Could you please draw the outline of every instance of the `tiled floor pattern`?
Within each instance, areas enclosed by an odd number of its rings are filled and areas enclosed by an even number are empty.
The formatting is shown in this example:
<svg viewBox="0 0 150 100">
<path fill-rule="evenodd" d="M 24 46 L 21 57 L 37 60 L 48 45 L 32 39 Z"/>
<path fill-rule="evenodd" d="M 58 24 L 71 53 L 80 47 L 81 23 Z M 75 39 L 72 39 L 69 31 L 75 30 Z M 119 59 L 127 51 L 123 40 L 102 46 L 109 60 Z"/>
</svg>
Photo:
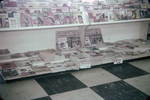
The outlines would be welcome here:
<svg viewBox="0 0 150 100">
<path fill-rule="evenodd" d="M 111 64 L 100 67 L 72 72 L 70 73 L 66 73 L 53 76 L 49 76 L 33 79 L 27 79 L 25 80 L 8 83 L 2 82 L 1 76 L 0 79 L 0 97 L 4 100 L 58 100 L 146 100 L 150 95 L 150 59 L 146 59 L 146 60 L 131 61 L 128 63 L 124 63 L 119 65 L 115 65 Z"/>
</svg>

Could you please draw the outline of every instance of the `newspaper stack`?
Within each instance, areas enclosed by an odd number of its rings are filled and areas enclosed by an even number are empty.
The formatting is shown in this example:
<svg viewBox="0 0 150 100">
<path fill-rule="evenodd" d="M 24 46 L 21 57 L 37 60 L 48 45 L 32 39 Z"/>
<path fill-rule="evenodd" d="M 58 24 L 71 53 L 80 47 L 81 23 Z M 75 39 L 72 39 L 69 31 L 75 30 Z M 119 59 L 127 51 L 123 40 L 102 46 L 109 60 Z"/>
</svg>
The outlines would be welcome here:
<svg viewBox="0 0 150 100">
<path fill-rule="evenodd" d="M 0 60 L 12 59 L 11 58 L 11 57 L 10 53 L 8 49 L 1 49 L 0 52 Z"/>
</svg>

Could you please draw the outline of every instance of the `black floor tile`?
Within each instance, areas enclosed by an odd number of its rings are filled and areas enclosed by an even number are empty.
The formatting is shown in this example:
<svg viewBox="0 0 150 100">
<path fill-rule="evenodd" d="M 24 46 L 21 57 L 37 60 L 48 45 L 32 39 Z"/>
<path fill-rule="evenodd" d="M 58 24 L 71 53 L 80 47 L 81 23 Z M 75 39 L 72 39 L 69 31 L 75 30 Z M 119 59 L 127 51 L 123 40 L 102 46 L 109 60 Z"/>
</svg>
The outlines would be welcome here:
<svg viewBox="0 0 150 100">
<path fill-rule="evenodd" d="M 127 83 L 123 81 L 116 81 L 118 82 L 109 83 L 105 84 L 92 87 L 91 88 L 91 89 L 101 96 L 103 98 L 106 100 L 146 100 L 148 97 L 149 96 L 139 90 L 135 88 Z"/>
<path fill-rule="evenodd" d="M 34 100 L 52 100 L 48 95 L 47 97 L 43 97 L 35 99 L 31 99 Z"/>
<path fill-rule="evenodd" d="M 106 66 L 102 67 L 102 68 L 111 73 L 122 79 L 125 79 L 139 76 L 149 74 L 149 73 L 142 70 L 134 66 L 127 63 L 122 63 L 124 64 L 114 65 Z"/>
<path fill-rule="evenodd" d="M 61 93 L 69 91 L 83 88 L 88 87 L 80 81 L 71 74 L 61 74 L 63 75 L 48 76 L 50 77 L 40 78 L 36 79 L 36 80 L 47 93 L 47 94 L 51 95 L 59 93 Z"/>
</svg>

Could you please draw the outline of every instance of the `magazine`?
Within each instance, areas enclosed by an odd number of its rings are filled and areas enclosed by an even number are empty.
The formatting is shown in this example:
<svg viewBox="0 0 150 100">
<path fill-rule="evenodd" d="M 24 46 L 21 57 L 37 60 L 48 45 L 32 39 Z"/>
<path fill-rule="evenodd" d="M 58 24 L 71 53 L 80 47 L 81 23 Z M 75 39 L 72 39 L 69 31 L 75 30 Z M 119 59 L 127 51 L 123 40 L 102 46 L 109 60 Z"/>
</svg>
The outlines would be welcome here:
<svg viewBox="0 0 150 100">
<path fill-rule="evenodd" d="M 139 14 L 140 12 L 140 17 L 141 19 L 145 18 L 145 16 L 144 9 L 140 9 Z"/>
<path fill-rule="evenodd" d="M 54 13 L 55 25 L 60 25 L 64 24 L 64 14 L 62 13 Z"/>
<path fill-rule="evenodd" d="M 75 48 L 81 47 L 81 45 L 80 38 L 78 37 L 71 37 L 72 41 L 72 47 Z"/>
<path fill-rule="evenodd" d="M 58 44 L 60 49 L 68 49 L 68 47 L 67 38 L 63 37 L 65 38 L 58 38 Z"/>
<path fill-rule="evenodd" d="M 21 67 L 30 66 L 32 65 L 30 61 L 28 60 L 21 60 L 19 61 L 14 61 L 14 62 L 17 67 Z"/>
<path fill-rule="evenodd" d="M 96 16 L 93 15 L 93 11 L 88 11 L 88 13 L 89 19 L 91 23 L 94 23 L 95 19 L 96 21 Z"/>
<path fill-rule="evenodd" d="M 29 9 L 27 8 L 19 8 L 20 12 L 19 10 L 20 14 L 20 19 L 21 27 L 32 27 L 33 26 L 32 19 L 32 14 L 31 14 Z"/>
<path fill-rule="evenodd" d="M 46 26 L 55 25 L 54 14 L 55 13 L 52 13 L 44 12 L 43 15 L 44 26 Z"/>
<path fill-rule="evenodd" d="M 40 8 L 31 8 L 30 11 L 32 15 L 32 18 L 33 26 L 43 26 L 44 22 L 43 21 L 43 16 L 42 9 Z"/>
<path fill-rule="evenodd" d="M 30 66 L 25 66 L 27 67 L 17 67 L 16 69 L 20 76 L 25 76 L 35 74 L 35 73 L 31 68 Z"/>
<path fill-rule="evenodd" d="M 7 78 L 9 78 L 14 77 L 19 75 L 15 68 L 11 68 L 13 69 L 5 69 L 1 71 L 2 75 L 4 79 Z"/>
<path fill-rule="evenodd" d="M 4 69 L 16 68 L 17 67 L 14 62 L 6 62 L 4 63 L 0 63 L 1 68 Z"/>
<path fill-rule="evenodd" d="M 30 60 L 28 61 L 32 61 L 31 62 L 33 66 L 35 65 L 42 64 L 45 62 L 39 57 L 33 57 L 28 59 Z"/>
<path fill-rule="evenodd" d="M 73 24 L 74 22 L 72 21 L 74 21 L 73 17 L 73 13 L 71 12 L 68 12 L 64 13 L 64 24 Z"/>
<path fill-rule="evenodd" d="M 127 10 L 125 9 L 120 9 L 119 12 L 119 16 L 121 17 L 120 20 L 128 20 Z"/>
<path fill-rule="evenodd" d="M 136 19 L 140 19 L 140 10 L 138 9 L 135 10 L 136 15 Z"/>
<path fill-rule="evenodd" d="M 97 11 L 96 12 L 96 21 L 94 22 L 105 22 L 105 14 L 104 10 L 99 10 Z"/>
<path fill-rule="evenodd" d="M 128 19 L 136 19 L 136 13 L 134 9 L 129 9 L 131 10 L 127 10 L 128 15 Z"/>
<path fill-rule="evenodd" d="M 2 24 L 1 28 L 9 28 L 9 19 L 7 18 L 1 18 Z"/>
<path fill-rule="evenodd" d="M 82 12 L 73 12 L 74 20 L 74 24 L 80 24 L 84 23 L 82 15 Z"/>
<path fill-rule="evenodd" d="M 3 2 L 3 7 L 17 7 L 17 2 L 15 1 L 3 1 L 2 4 Z"/>
</svg>

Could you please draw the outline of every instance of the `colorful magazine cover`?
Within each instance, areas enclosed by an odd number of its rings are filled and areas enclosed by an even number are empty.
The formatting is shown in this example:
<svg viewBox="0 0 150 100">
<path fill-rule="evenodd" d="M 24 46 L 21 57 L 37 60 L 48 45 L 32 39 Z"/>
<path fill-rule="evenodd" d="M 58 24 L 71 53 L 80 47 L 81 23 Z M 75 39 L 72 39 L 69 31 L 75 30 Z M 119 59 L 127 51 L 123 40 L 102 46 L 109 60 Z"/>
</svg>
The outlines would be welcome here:
<svg viewBox="0 0 150 100">
<path fill-rule="evenodd" d="M 91 23 L 94 23 L 95 19 L 96 21 L 96 16 L 93 15 L 93 11 L 88 11 L 88 13 L 89 19 Z"/>
<path fill-rule="evenodd" d="M 3 63 L 0 63 L 1 68 L 3 69 L 7 69 L 16 68 L 17 67 L 14 62 L 7 62 Z"/>
<path fill-rule="evenodd" d="M 73 17 L 73 13 L 71 12 L 66 12 L 68 13 L 64 13 L 64 24 L 73 24 L 74 23 L 73 20 L 74 20 Z"/>
<path fill-rule="evenodd" d="M 43 26 L 44 22 L 43 21 L 43 16 L 42 9 L 40 8 L 31 8 L 30 11 L 32 15 L 32 18 L 33 26 Z"/>
<path fill-rule="evenodd" d="M 31 14 L 29 9 L 27 8 L 20 8 L 19 11 L 20 9 L 19 13 L 20 11 L 20 19 L 21 27 L 32 27 L 33 26 L 32 21 L 32 14 Z"/>
<path fill-rule="evenodd" d="M 121 19 L 122 20 L 128 20 L 127 10 L 125 9 L 120 9 L 119 12 Z"/>
<path fill-rule="evenodd" d="M 55 13 L 52 13 L 44 12 L 43 15 L 44 26 L 46 26 L 55 25 L 54 14 Z"/>
<path fill-rule="evenodd" d="M 73 12 L 74 20 L 74 24 L 80 24 L 84 23 L 83 19 L 82 12 Z"/>
<path fill-rule="evenodd" d="M 54 13 L 55 25 L 63 25 L 64 23 L 64 14 L 62 13 Z"/>
<path fill-rule="evenodd" d="M 68 49 L 68 47 L 67 38 L 65 37 L 63 38 L 58 38 L 58 44 L 60 49 Z"/>
<path fill-rule="evenodd" d="M 105 22 L 105 14 L 104 10 L 99 10 L 97 11 L 96 12 L 96 21 L 94 22 Z"/>
<path fill-rule="evenodd" d="M 35 74 L 35 73 L 31 68 L 30 66 L 25 66 L 27 67 L 17 67 L 16 69 L 20 76 L 25 76 Z"/>
<path fill-rule="evenodd" d="M 136 19 L 136 13 L 134 9 L 129 9 L 131 10 L 127 10 L 128 15 L 128 19 Z"/>
<path fill-rule="evenodd" d="M 81 47 L 81 45 L 80 38 L 78 37 L 71 37 L 72 41 L 72 47 L 75 48 Z"/>
<path fill-rule="evenodd" d="M 15 1 L 3 1 L 2 4 L 3 2 L 3 7 L 17 7 L 17 2 Z"/>
<path fill-rule="evenodd" d="M 3 77 L 5 78 L 9 78 L 14 77 L 19 75 L 15 68 L 11 68 L 13 69 L 5 69 L 1 71 Z"/>
</svg>

